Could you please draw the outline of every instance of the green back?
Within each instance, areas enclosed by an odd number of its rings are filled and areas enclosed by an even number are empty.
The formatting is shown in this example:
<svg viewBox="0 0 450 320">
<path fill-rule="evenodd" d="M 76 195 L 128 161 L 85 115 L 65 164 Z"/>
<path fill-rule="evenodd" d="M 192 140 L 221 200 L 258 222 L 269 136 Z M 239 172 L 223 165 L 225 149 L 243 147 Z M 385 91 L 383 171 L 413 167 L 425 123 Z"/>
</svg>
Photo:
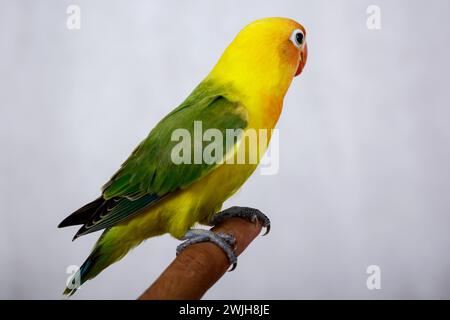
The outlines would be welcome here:
<svg viewBox="0 0 450 320">
<path fill-rule="evenodd" d="M 65 219 L 59 226 L 65 226 L 83 223 L 74 238 L 99 230 L 111 227 L 139 213 L 158 202 L 173 191 L 185 188 L 206 175 L 219 165 L 218 163 L 209 164 L 203 161 L 197 165 L 193 162 L 186 164 L 175 164 L 172 160 L 172 150 L 180 141 L 172 141 L 172 133 L 177 129 L 186 129 L 191 135 L 191 155 L 193 160 L 194 130 L 194 121 L 202 121 L 202 132 L 211 129 L 217 129 L 222 133 L 223 141 L 223 150 L 221 160 L 234 145 L 226 142 L 226 129 L 242 130 L 247 127 L 247 115 L 245 107 L 231 97 L 235 97 L 230 86 L 217 86 L 211 81 L 201 83 L 183 103 L 160 121 L 147 137 L 132 153 L 110 180 L 102 189 L 102 197 L 81 208 Z M 203 148 L 211 142 L 207 141 L 200 144 Z"/>
<path fill-rule="evenodd" d="M 192 145 L 194 141 L 194 121 L 202 121 L 203 132 L 210 128 L 214 128 L 220 130 L 225 138 L 225 129 L 245 129 L 247 125 L 245 108 L 238 103 L 230 101 L 227 97 L 231 94 L 231 87 L 217 87 L 211 82 L 202 82 L 184 102 L 159 122 L 144 141 L 136 148 L 120 169 L 103 188 L 103 198 L 108 199 L 119 197 L 137 198 L 147 194 L 155 194 L 162 196 L 177 189 L 184 188 L 210 172 L 217 165 L 204 163 L 198 164 L 174 164 L 171 158 L 172 149 L 180 142 L 171 140 L 173 131 L 180 128 L 188 130 L 192 138 Z M 226 142 L 224 138 L 223 145 L 224 155 L 228 151 Z M 203 147 L 209 143 L 203 141 Z"/>
</svg>

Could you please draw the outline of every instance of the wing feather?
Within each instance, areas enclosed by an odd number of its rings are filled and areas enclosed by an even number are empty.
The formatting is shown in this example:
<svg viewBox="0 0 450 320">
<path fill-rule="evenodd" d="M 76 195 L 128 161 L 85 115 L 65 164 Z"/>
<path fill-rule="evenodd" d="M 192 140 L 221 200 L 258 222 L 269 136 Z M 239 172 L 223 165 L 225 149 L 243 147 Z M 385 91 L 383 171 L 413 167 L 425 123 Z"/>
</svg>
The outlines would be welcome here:
<svg viewBox="0 0 450 320">
<path fill-rule="evenodd" d="M 147 137 L 133 152 L 121 167 L 103 187 L 101 201 L 97 200 L 95 208 L 89 207 L 91 214 L 85 214 L 86 219 L 75 237 L 113 226 L 140 213 L 156 203 L 172 192 L 186 187 L 205 176 L 217 167 L 218 163 L 208 164 L 204 162 L 200 164 L 189 163 L 185 164 L 175 164 L 171 158 L 172 149 L 180 142 L 172 140 L 172 132 L 177 129 L 187 129 L 194 138 L 194 121 L 201 121 L 203 132 L 210 128 L 219 129 L 225 138 L 226 129 L 243 129 L 247 127 L 246 110 L 244 106 L 228 98 L 231 88 L 214 86 L 211 82 L 204 82 L 196 88 L 192 94 L 177 108 L 160 121 Z M 232 147 L 223 138 L 223 159 Z M 194 139 L 191 139 L 192 148 L 194 148 Z M 202 141 L 202 147 L 209 143 Z"/>
</svg>

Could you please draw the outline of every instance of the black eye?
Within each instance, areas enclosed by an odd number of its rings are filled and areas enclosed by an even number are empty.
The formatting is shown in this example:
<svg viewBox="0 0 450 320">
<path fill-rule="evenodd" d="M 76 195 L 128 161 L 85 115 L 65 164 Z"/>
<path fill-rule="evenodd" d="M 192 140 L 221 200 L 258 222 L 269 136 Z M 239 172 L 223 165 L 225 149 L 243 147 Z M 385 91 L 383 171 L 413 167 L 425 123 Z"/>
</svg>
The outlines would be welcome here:
<svg viewBox="0 0 450 320">
<path fill-rule="evenodd" d="M 304 36 L 303 33 L 299 32 L 296 35 L 296 39 L 297 43 L 301 46 L 302 45 L 304 40 Z"/>
<path fill-rule="evenodd" d="M 297 29 L 293 31 L 290 37 L 291 42 L 298 48 L 301 49 L 301 48 L 305 41 L 305 36 L 302 30 L 298 29 Z"/>
</svg>

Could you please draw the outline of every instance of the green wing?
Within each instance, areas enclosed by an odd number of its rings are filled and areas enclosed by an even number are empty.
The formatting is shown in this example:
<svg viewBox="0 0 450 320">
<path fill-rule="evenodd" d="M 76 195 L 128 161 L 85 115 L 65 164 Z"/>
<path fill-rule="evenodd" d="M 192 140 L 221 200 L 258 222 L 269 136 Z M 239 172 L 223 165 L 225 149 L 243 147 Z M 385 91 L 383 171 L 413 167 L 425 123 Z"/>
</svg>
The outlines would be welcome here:
<svg viewBox="0 0 450 320">
<path fill-rule="evenodd" d="M 171 141 L 172 133 L 177 129 L 185 129 L 189 131 L 192 138 L 192 149 L 194 142 L 194 121 L 201 121 L 203 132 L 211 128 L 215 128 L 221 131 L 225 138 L 225 129 L 244 129 L 247 123 L 243 116 L 245 109 L 237 103 L 232 102 L 219 92 L 200 88 L 200 92 L 196 92 L 185 102 L 162 120 L 152 131 L 148 137 L 138 146 L 122 167 L 103 188 L 103 195 L 106 200 L 117 196 L 133 198 L 150 193 L 155 193 L 161 196 L 177 189 L 185 187 L 211 171 L 215 166 L 204 163 L 198 164 L 174 164 L 171 158 L 172 150 L 180 141 Z M 224 138 L 224 154 L 226 150 L 226 144 Z M 203 147 L 210 142 L 203 142 Z"/>
<path fill-rule="evenodd" d="M 172 141 L 172 133 L 177 129 L 184 129 L 190 132 L 192 149 L 194 146 L 194 121 L 202 121 L 202 132 L 212 128 L 217 129 L 222 133 L 222 137 L 226 137 L 226 129 L 245 129 L 247 125 L 246 116 L 246 110 L 242 105 L 227 98 L 230 92 L 230 88 L 224 87 L 216 87 L 210 83 L 202 83 L 194 91 L 181 105 L 160 121 L 147 137 L 133 152 L 117 172 L 103 188 L 103 201 L 91 215 L 85 212 L 76 212 L 63 221 L 60 226 L 71 225 L 66 220 L 70 218 L 84 224 L 75 237 L 112 226 L 141 212 L 172 192 L 186 187 L 211 172 L 218 164 L 208 164 L 203 161 L 199 164 L 194 164 L 194 160 L 189 164 L 175 164 L 171 159 L 172 150 L 180 141 Z M 223 138 L 223 152 L 222 157 L 234 146 L 227 144 Z M 211 142 L 201 142 L 203 147 Z M 192 161 L 194 156 L 194 150 L 191 149 Z M 93 201 L 99 203 L 99 199 Z"/>
</svg>

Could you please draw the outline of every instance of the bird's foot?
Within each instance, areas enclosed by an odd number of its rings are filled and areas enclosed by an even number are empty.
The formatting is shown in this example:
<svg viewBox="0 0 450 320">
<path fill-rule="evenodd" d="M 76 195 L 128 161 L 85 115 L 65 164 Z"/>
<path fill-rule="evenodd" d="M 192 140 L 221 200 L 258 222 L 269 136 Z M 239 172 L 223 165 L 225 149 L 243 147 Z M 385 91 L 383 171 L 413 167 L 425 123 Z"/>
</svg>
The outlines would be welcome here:
<svg viewBox="0 0 450 320">
<path fill-rule="evenodd" d="M 232 266 L 230 270 L 231 271 L 235 269 L 237 264 L 237 257 L 234 251 L 236 240 L 234 236 L 229 234 L 221 233 L 215 233 L 209 230 L 199 229 L 192 229 L 187 232 L 183 238 L 186 241 L 180 244 L 176 249 L 177 255 L 182 251 L 191 245 L 203 242 L 212 242 L 224 251 L 227 256 L 229 261 Z"/>
<path fill-rule="evenodd" d="M 184 242 L 177 247 L 177 255 L 182 251 L 191 245 L 203 242 L 212 242 L 222 249 L 227 256 L 229 261 L 232 266 L 230 270 L 231 271 L 235 269 L 237 265 L 237 257 L 234 251 L 236 240 L 234 236 L 226 233 L 215 233 L 209 230 L 199 229 L 192 229 L 187 232 L 183 238 Z M 253 208 L 235 206 L 222 211 L 214 215 L 211 221 L 209 221 L 209 225 L 217 225 L 230 218 L 237 217 L 242 218 L 251 222 L 261 223 L 266 229 L 265 235 L 269 233 L 270 229 L 270 221 L 268 217 L 259 210 Z"/>
<path fill-rule="evenodd" d="M 251 222 L 260 222 L 264 228 L 266 228 L 265 236 L 270 232 L 270 225 L 271 227 L 270 219 L 263 213 L 259 210 L 254 208 L 246 207 L 233 206 L 214 215 L 212 219 L 209 224 L 212 225 L 216 225 L 230 218 L 237 217 L 245 219 Z"/>
</svg>

